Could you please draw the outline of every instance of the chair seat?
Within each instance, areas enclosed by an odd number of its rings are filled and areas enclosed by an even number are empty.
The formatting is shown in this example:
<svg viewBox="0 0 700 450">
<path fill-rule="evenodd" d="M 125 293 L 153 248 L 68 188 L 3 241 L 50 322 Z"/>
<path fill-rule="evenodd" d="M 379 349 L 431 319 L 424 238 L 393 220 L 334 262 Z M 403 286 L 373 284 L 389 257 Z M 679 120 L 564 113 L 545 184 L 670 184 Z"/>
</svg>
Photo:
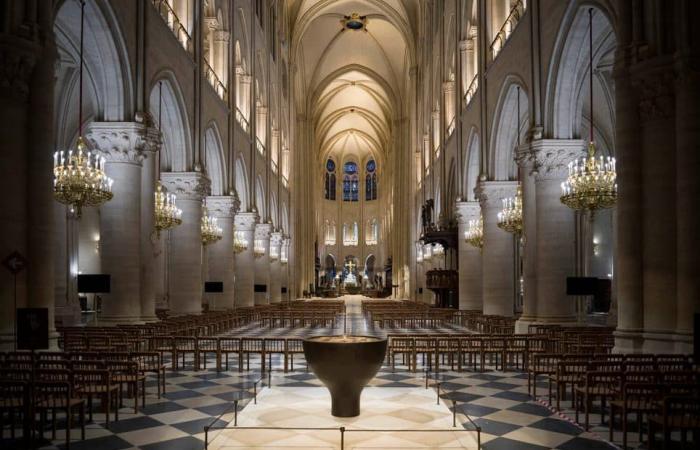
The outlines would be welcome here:
<svg viewBox="0 0 700 450">
<path fill-rule="evenodd" d="M 627 411 L 642 412 L 652 412 L 658 410 L 658 406 L 653 401 L 637 400 L 627 401 L 627 405 L 623 400 L 614 400 L 610 402 L 613 406 L 626 409 Z"/>
<path fill-rule="evenodd" d="M 84 403 L 84 400 L 79 398 L 71 398 L 69 399 L 62 398 L 58 399 L 50 400 L 39 402 L 35 408 L 42 409 L 67 408 L 79 405 Z"/>
<path fill-rule="evenodd" d="M 585 394 L 596 396 L 612 396 L 617 395 L 617 391 L 604 386 L 594 386 L 587 389 L 584 387 L 577 387 L 576 392 L 586 395 Z"/>
<path fill-rule="evenodd" d="M 700 428 L 700 417 L 680 416 L 668 416 L 667 421 L 669 427 L 680 429 L 696 429 Z M 662 415 L 650 415 L 648 419 L 650 421 L 661 425 L 664 423 L 664 419 Z"/>
<path fill-rule="evenodd" d="M 141 374 L 137 375 L 118 374 L 112 376 L 112 381 L 118 383 L 128 383 L 140 381 L 144 379 L 145 379 L 145 375 Z"/>
<path fill-rule="evenodd" d="M 110 385 L 109 387 L 101 385 L 97 385 L 93 386 L 84 386 L 75 390 L 82 394 L 103 394 L 109 392 L 118 390 L 118 386 L 114 385 Z"/>
<path fill-rule="evenodd" d="M 23 400 L 19 398 L 10 398 L 6 399 L 0 399 L 0 410 L 2 409 L 19 408 L 23 407 Z"/>
</svg>

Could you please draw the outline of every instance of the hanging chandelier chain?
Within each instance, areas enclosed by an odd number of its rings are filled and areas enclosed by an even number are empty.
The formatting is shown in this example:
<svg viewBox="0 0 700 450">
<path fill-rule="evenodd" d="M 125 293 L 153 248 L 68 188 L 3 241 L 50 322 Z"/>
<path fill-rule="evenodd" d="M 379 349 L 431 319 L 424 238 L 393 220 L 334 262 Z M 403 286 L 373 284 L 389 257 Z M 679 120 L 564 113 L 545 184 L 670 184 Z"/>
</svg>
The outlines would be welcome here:
<svg viewBox="0 0 700 450">
<path fill-rule="evenodd" d="M 589 119 L 590 123 L 590 142 L 592 143 L 594 139 L 593 124 L 593 45 L 592 41 L 593 39 L 592 26 L 593 26 L 592 22 L 593 8 L 589 8 L 589 91 L 590 115 Z"/>
<path fill-rule="evenodd" d="M 82 136 L 83 124 L 83 82 L 84 60 L 84 20 L 85 0 L 81 0 L 81 8 L 80 31 L 80 40 L 79 57 L 80 59 L 79 76 L 79 136 Z"/>
</svg>

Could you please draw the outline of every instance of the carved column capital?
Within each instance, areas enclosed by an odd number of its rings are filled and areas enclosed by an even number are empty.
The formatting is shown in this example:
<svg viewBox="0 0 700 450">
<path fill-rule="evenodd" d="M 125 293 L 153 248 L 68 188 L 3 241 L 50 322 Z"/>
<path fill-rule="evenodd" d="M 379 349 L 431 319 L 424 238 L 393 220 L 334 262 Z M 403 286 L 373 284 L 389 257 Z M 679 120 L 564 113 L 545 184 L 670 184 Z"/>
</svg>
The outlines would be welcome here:
<svg viewBox="0 0 700 450">
<path fill-rule="evenodd" d="M 0 93 L 5 97 L 14 98 L 22 101 L 26 100 L 29 92 L 29 84 L 36 61 L 36 51 L 33 45 L 26 40 L 11 36 L 8 36 L 0 41 Z"/>
<path fill-rule="evenodd" d="M 460 224 L 464 225 L 468 224 L 470 220 L 478 219 L 481 213 L 481 207 L 479 202 L 475 201 L 461 201 L 456 203 L 456 217 L 459 223 Z"/>
<path fill-rule="evenodd" d="M 518 150 L 516 156 L 519 166 L 529 170 L 530 174 L 535 176 L 537 181 L 546 180 L 564 180 L 568 175 L 568 163 L 586 154 L 586 141 L 579 139 L 540 139 L 521 145 Z"/>
<path fill-rule="evenodd" d="M 213 217 L 222 218 L 233 218 L 238 211 L 240 206 L 237 196 L 208 196 L 206 200 L 207 208 L 209 212 Z"/>
<path fill-rule="evenodd" d="M 284 243 L 283 234 L 280 232 L 272 232 L 270 235 L 270 245 L 273 246 L 280 246 Z"/>
<path fill-rule="evenodd" d="M 501 203 L 501 199 L 515 196 L 518 182 L 514 181 L 480 181 L 475 189 L 475 194 L 480 203 L 482 208 L 495 205 L 500 207 Z"/>
<path fill-rule="evenodd" d="M 110 162 L 115 162 L 139 164 L 150 154 L 157 152 L 162 144 L 161 132 L 156 129 L 137 122 L 93 122 L 88 125 L 86 133 L 86 138 L 93 148 Z"/>
<path fill-rule="evenodd" d="M 203 174 L 199 172 L 165 172 L 161 174 L 161 181 L 168 191 L 176 194 L 178 199 L 189 200 L 196 200 L 201 201 L 208 193 L 210 189 L 210 180 Z"/>
<path fill-rule="evenodd" d="M 239 231 L 254 231 L 258 221 L 258 217 L 257 213 L 251 212 L 238 212 L 234 217 L 234 228 Z"/>
<path fill-rule="evenodd" d="M 272 224 L 268 223 L 258 223 L 255 227 L 255 238 L 258 239 L 269 240 L 271 236 L 272 230 Z"/>
</svg>

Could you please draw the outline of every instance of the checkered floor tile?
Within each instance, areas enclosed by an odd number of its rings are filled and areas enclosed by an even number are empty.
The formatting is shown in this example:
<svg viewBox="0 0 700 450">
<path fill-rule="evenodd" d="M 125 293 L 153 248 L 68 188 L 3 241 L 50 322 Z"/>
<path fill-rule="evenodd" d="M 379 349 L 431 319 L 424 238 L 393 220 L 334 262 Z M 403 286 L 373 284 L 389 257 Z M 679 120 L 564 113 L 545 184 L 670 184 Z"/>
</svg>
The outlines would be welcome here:
<svg viewBox="0 0 700 450">
<path fill-rule="evenodd" d="M 155 377 L 147 380 L 147 406 L 134 415 L 132 399 L 127 399 L 120 411 L 120 421 L 112 421 L 108 430 L 104 425 L 104 415 L 96 412 L 86 430 L 86 440 L 79 440 L 81 430 L 74 428 L 71 432 L 71 449 L 121 450 L 137 448 L 149 450 L 196 450 L 204 448 L 204 427 L 211 424 L 224 425 L 233 420 L 233 401 L 237 399 L 239 411 L 243 410 L 257 392 L 269 385 L 298 388 L 322 386 L 313 374 L 307 371 L 301 354 L 293 372 L 283 373 L 283 360 L 279 355 L 272 358 L 273 373 L 260 374 L 258 358 L 251 359 L 251 371 L 239 372 L 234 358 L 228 371 L 217 373 L 213 356 L 207 359 L 207 370 L 194 371 L 192 361 L 188 359 L 184 368 L 166 373 L 167 391 L 163 398 L 157 399 Z M 466 428 L 473 427 L 471 420 L 482 429 L 482 447 L 487 450 L 515 450 L 544 449 L 583 450 L 616 448 L 601 438 L 607 437 L 607 428 L 597 413 L 590 416 L 592 428 L 588 433 L 573 422 L 569 399 L 563 402 L 564 411 L 560 414 L 547 406 L 547 384 L 541 380 L 538 384 L 539 400 L 533 401 L 527 393 L 527 377 L 524 373 L 495 371 L 491 369 L 484 372 L 442 372 L 438 375 L 429 374 L 427 386 L 433 392 L 449 409 L 456 405 L 459 422 Z M 426 373 L 414 373 L 399 365 L 394 369 L 386 365 L 369 385 L 376 387 L 426 387 Z M 298 337 L 341 332 L 346 325 L 340 317 L 333 329 L 317 328 L 269 329 L 252 324 L 230 334 L 265 337 Z M 356 310 L 348 309 L 347 328 L 353 334 L 384 335 L 385 331 L 372 328 Z M 45 443 L 44 449 L 64 448 L 65 438 L 60 415 L 56 439 Z M 17 444 L 7 440 L 9 431 L 5 430 L 1 448 L 14 448 Z M 45 438 L 51 438 L 50 426 L 46 428 Z M 614 442 L 621 442 L 620 434 L 615 433 Z"/>
</svg>

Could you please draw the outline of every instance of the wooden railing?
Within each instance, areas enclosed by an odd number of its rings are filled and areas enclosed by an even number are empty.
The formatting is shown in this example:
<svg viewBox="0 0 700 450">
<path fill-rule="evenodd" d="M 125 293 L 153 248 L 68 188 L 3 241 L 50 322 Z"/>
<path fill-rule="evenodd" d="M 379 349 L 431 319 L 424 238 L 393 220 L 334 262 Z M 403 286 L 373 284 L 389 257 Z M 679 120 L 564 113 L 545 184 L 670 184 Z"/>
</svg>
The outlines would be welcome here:
<svg viewBox="0 0 700 450">
<path fill-rule="evenodd" d="M 504 46 L 506 42 L 517 25 L 525 10 L 524 4 L 522 0 L 517 0 L 513 6 L 509 14 L 504 23 L 496 34 L 494 39 L 491 45 L 492 59 L 495 59 L 498 54 Z"/>
</svg>

